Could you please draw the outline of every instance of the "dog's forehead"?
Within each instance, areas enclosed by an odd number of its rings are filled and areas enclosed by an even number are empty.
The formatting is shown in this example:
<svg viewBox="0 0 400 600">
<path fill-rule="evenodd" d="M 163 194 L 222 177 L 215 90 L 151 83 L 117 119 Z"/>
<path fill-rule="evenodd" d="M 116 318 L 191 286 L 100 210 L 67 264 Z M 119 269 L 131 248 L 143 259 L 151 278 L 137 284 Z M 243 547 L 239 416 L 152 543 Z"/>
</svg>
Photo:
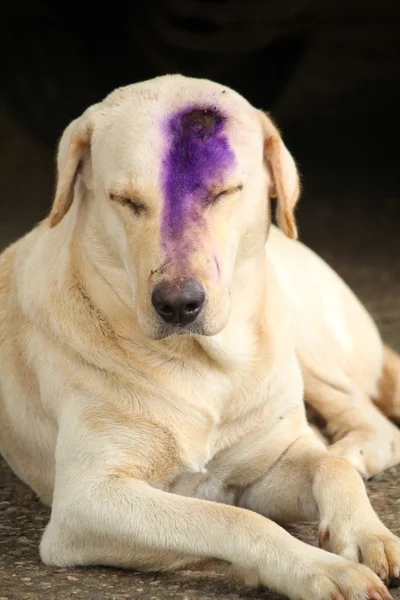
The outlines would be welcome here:
<svg viewBox="0 0 400 600">
<path fill-rule="evenodd" d="M 215 101 L 229 104 L 243 110 L 252 108 L 249 102 L 237 92 L 224 85 L 208 80 L 186 77 L 178 75 L 168 75 L 155 78 L 151 80 L 129 85 L 115 90 L 103 100 L 103 106 L 121 106 L 125 104 L 149 106 L 160 104 L 168 105 L 171 109 L 177 108 L 186 102 L 193 105 L 194 101 L 205 102 Z"/>
<path fill-rule="evenodd" d="M 233 163 L 232 155 L 246 151 L 249 143 L 260 143 L 260 127 L 255 115 L 256 111 L 243 97 L 226 87 L 212 82 L 175 76 L 167 76 L 115 90 L 103 103 L 97 136 L 104 166 L 108 172 L 114 171 L 130 173 L 159 181 L 168 148 L 172 146 L 176 149 L 182 142 L 187 152 L 194 152 L 199 161 L 204 163 L 204 169 L 211 166 L 213 160 L 218 161 L 221 166 Z M 203 151 L 199 152 L 198 140 L 202 141 Z"/>
<path fill-rule="evenodd" d="M 117 89 L 103 101 L 103 110 L 104 120 L 109 131 L 114 128 L 120 132 L 122 127 L 127 138 L 145 134 L 147 140 L 158 138 L 163 135 L 162 124 L 170 117 L 178 113 L 186 115 L 180 122 L 187 132 L 191 131 L 196 132 L 200 128 L 205 132 L 207 127 L 212 129 L 217 123 L 218 117 L 223 115 L 227 123 L 227 129 L 232 130 L 236 128 L 250 126 L 254 120 L 254 109 L 244 98 L 234 91 L 222 85 L 210 81 L 188 78 L 180 76 L 164 76 L 148 81 Z"/>
</svg>

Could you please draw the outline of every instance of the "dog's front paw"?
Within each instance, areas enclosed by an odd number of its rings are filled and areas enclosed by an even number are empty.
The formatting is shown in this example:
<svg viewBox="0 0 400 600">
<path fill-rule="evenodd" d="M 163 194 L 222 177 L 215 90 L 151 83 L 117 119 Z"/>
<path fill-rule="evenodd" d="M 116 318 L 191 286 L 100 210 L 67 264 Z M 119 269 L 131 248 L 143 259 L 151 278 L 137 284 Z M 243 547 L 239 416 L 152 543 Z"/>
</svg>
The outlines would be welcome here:
<svg viewBox="0 0 400 600">
<path fill-rule="evenodd" d="M 393 579 L 399 578 L 400 572 L 400 538 L 391 533 L 380 521 L 372 526 L 360 526 L 356 528 L 331 528 L 331 530 L 320 525 L 320 545 L 341 556 L 354 561 L 361 562 L 366 565 L 384 581 L 388 583 Z"/>
<path fill-rule="evenodd" d="M 399 578 L 400 572 L 400 539 L 389 532 L 384 534 L 366 533 L 360 537 L 358 544 L 359 550 L 362 558 L 362 562 L 370 567 L 384 581 L 389 583 L 393 579 Z"/>
<path fill-rule="evenodd" d="M 392 598 L 386 587 L 378 577 L 369 569 L 366 566 L 343 560 L 343 561 L 333 563 L 328 566 L 323 565 L 318 569 L 311 570 L 306 582 L 306 586 L 307 592 L 300 597 L 308 600 L 312 598 L 324 600 L 364 600 L 369 597 L 372 600 L 391 600 Z"/>
<path fill-rule="evenodd" d="M 284 587 L 275 586 L 276 590 L 287 595 L 290 599 L 299 600 L 364 600 L 368 598 L 372 600 L 392 600 L 391 595 L 384 584 L 375 573 L 365 566 L 344 559 L 327 553 L 323 553 L 323 558 L 315 556 L 309 562 L 307 558 L 301 569 L 293 565 L 290 580 Z M 264 581 L 267 586 L 270 582 Z"/>
</svg>

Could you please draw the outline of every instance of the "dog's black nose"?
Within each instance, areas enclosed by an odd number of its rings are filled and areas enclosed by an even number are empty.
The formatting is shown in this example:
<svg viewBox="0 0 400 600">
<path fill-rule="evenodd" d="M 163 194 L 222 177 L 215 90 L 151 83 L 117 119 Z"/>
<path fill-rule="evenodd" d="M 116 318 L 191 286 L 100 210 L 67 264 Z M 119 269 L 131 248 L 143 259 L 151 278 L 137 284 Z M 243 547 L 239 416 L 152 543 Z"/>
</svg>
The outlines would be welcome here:
<svg viewBox="0 0 400 600">
<path fill-rule="evenodd" d="M 178 282 L 171 282 L 163 281 L 156 285 L 152 293 L 152 303 L 156 311 L 162 318 L 165 322 L 182 326 L 192 323 L 198 316 L 202 310 L 205 300 L 205 291 L 202 285 L 196 280 L 190 279 Z"/>
</svg>

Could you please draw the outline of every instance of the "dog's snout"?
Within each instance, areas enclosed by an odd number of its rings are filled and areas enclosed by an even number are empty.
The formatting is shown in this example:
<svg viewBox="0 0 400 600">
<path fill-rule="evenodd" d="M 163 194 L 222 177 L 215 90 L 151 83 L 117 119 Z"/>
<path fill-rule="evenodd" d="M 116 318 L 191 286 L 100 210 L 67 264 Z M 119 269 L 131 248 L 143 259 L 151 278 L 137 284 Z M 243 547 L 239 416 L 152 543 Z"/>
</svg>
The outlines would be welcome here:
<svg viewBox="0 0 400 600">
<path fill-rule="evenodd" d="M 165 322 L 182 326 L 192 323 L 198 316 L 202 310 L 205 300 L 205 291 L 202 285 L 197 281 L 192 279 L 188 279 L 178 283 L 174 282 L 161 282 L 157 284 L 152 293 L 152 303 L 156 311 Z"/>
</svg>

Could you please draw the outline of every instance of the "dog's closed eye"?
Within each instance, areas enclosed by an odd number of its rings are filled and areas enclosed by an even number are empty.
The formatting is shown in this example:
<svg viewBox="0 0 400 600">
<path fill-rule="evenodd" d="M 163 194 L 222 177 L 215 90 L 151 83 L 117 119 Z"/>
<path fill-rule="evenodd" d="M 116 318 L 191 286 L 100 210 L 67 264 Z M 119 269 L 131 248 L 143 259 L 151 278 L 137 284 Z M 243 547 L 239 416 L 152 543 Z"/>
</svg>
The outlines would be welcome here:
<svg viewBox="0 0 400 600">
<path fill-rule="evenodd" d="M 220 201 L 226 197 L 231 196 L 243 190 L 243 186 L 241 183 L 240 185 L 234 186 L 218 192 L 216 193 L 212 191 L 208 196 L 206 202 L 209 206 L 211 204 L 215 204 Z"/>
<path fill-rule="evenodd" d="M 147 210 L 146 206 L 142 203 L 138 201 L 133 200 L 129 197 L 123 196 L 117 194 L 109 193 L 110 200 L 111 200 L 129 208 L 134 214 L 134 215 L 138 217 L 146 214 Z"/>
</svg>

